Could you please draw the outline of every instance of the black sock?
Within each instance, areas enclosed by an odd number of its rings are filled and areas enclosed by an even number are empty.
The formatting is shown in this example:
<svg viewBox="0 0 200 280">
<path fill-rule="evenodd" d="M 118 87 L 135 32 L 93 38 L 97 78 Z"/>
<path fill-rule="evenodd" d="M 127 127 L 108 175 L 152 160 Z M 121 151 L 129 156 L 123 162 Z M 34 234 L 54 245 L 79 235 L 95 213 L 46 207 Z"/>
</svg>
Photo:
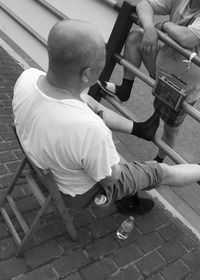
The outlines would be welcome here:
<svg viewBox="0 0 200 280">
<path fill-rule="evenodd" d="M 151 78 L 155 80 L 155 75 L 153 75 L 149 74 Z"/>
<path fill-rule="evenodd" d="M 132 88 L 134 81 L 135 80 L 124 79 L 126 78 L 124 78 L 121 85 L 120 86 L 116 86 L 116 94 L 118 97 L 122 102 L 126 102 L 130 97 Z"/>
<path fill-rule="evenodd" d="M 162 163 L 164 159 L 160 157 L 158 155 L 153 159 L 159 163 Z"/>
<path fill-rule="evenodd" d="M 157 111 L 155 111 L 151 117 L 147 120 L 144 122 L 134 122 L 133 127 L 131 134 L 132 134 L 139 137 L 140 138 L 142 138 L 146 140 L 151 141 L 153 138 L 154 137 L 159 125 L 159 120 L 160 120 L 159 116 L 159 112 Z"/>
</svg>

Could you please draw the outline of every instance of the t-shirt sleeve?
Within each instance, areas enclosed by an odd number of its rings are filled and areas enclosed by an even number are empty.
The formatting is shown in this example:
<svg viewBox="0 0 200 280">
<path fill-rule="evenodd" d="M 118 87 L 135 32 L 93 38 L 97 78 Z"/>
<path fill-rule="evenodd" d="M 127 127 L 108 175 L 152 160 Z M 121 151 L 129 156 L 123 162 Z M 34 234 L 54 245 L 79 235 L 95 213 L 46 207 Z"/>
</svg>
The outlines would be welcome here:
<svg viewBox="0 0 200 280">
<path fill-rule="evenodd" d="M 200 39 L 200 17 L 197 17 L 192 24 L 187 27 Z"/>
<path fill-rule="evenodd" d="M 111 167 L 116 164 L 120 163 L 120 159 L 111 135 L 111 134 L 105 131 L 106 132 L 100 133 L 102 132 L 94 133 L 92 136 L 93 140 L 89 142 L 94 144 L 92 144 L 88 145 L 88 149 L 84 152 L 82 159 L 81 159 L 83 167 L 87 173 L 91 178 L 97 182 L 106 177 L 111 175 L 112 171 Z"/>
<path fill-rule="evenodd" d="M 172 8 L 172 2 L 174 1 L 170 0 L 147 0 L 150 4 L 153 10 L 156 15 L 169 15 Z"/>
<path fill-rule="evenodd" d="M 86 93 L 82 93 L 81 96 L 81 97 L 85 103 L 87 103 L 88 106 L 96 113 L 102 109 L 102 108 L 101 104 L 97 101 L 91 96 Z"/>
</svg>

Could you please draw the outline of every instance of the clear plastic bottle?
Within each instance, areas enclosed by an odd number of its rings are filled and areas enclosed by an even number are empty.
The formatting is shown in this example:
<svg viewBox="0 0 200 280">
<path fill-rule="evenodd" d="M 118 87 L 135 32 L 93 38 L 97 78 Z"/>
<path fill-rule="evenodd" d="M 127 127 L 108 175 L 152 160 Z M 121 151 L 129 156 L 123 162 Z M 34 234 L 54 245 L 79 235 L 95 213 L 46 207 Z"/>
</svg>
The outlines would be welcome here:
<svg viewBox="0 0 200 280">
<path fill-rule="evenodd" d="M 134 218 L 133 216 L 129 216 L 126 220 L 123 221 L 121 225 L 117 231 L 117 233 L 116 233 L 118 238 L 123 240 L 127 239 L 129 235 L 133 228 L 134 224 Z"/>
</svg>

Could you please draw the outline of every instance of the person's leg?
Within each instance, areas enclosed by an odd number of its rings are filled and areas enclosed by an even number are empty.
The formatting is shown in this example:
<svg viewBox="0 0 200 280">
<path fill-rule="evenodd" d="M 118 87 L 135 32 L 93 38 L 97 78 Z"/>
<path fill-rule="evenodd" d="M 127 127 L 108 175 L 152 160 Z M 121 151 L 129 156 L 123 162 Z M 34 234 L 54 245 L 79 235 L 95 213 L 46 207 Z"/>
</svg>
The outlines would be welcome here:
<svg viewBox="0 0 200 280">
<path fill-rule="evenodd" d="M 124 57 L 128 60 L 134 65 L 138 68 L 140 68 L 142 63 L 143 62 L 145 66 L 151 77 L 155 78 L 156 68 L 156 57 L 144 55 L 144 54 L 141 49 L 141 44 L 143 37 L 143 30 L 141 29 L 136 29 L 130 33 L 127 39 L 124 50 Z M 124 79 L 133 80 L 134 80 L 135 76 L 133 73 L 128 70 L 129 69 L 124 68 Z"/>
<path fill-rule="evenodd" d="M 173 148 L 175 145 L 175 141 L 178 134 L 180 130 L 180 126 L 178 127 L 171 127 L 164 123 L 164 126 L 163 135 L 161 139 L 170 147 Z M 164 151 L 161 149 L 159 149 L 157 156 L 155 159 L 156 160 L 159 162 L 162 162 L 164 159 L 166 155 Z"/>
<path fill-rule="evenodd" d="M 115 194 L 115 200 L 120 199 L 124 197 L 129 197 L 133 195 L 137 192 L 142 190 L 155 188 L 162 185 L 164 186 L 179 187 L 183 187 L 196 182 L 200 180 L 200 165 L 196 164 L 180 164 L 171 166 L 167 164 L 163 163 L 158 163 L 155 161 L 149 161 L 145 162 L 137 162 L 121 164 L 122 175 L 118 181 L 115 185 L 116 189 Z"/>
<path fill-rule="evenodd" d="M 171 166 L 168 165 L 164 163 L 160 163 L 161 169 L 162 169 L 162 173 L 160 185 L 164 186 L 177 187 L 183 187 L 191 184 L 196 182 L 200 180 L 200 166 L 197 164 L 182 164 Z"/>
<path fill-rule="evenodd" d="M 145 162 L 137 162 L 122 164 L 121 166 L 122 174 L 119 180 L 115 185 L 116 190 L 114 196 L 115 200 L 120 199 L 124 197 L 129 197 L 135 194 L 136 192 L 144 190 L 149 190 L 160 186 L 179 187 L 183 187 L 194 183 L 200 180 L 200 165 L 196 164 L 180 164 L 171 166 L 167 164 L 163 163 L 158 163 L 155 161 L 149 161 Z"/>
<path fill-rule="evenodd" d="M 146 56 L 142 53 L 141 48 L 141 44 L 143 36 L 143 32 L 141 28 L 138 28 L 133 31 L 131 31 L 129 35 L 125 44 L 124 51 L 124 57 L 139 69 L 142 63 L 143 62 L 149 73 L 151 77 L 155 77 L 155 65 L 156 57 L 148 56 Z M 116 86 L 112 83 L 103 82 L 104 87 L 110 91 L 111 92 L 116 94 L 119 99 L 123 102 L 127 101 L 129 99 L 134 81 L 135 77 L 134 73 L 133 73 L 125 68 L 124 67 L 124 72 L 122 84 L 118 86 Z"/>
<path fill-rule="evenodd" d="M 161 169 L 158 163 L 154 161 L 150 163 L 142 162 L 137 162 L 121 164 L 122 175 L 118 181 L 114 186 L 114 190 L 113 199 L 116 203 L 119 211 L 125 214 L 138 215 L 143 215 L 149 212 L 153 207 L 154 203 L 151 199 L 143 198 L 138 197 L 138 191 L 142 190 L 150 185 L 155 185 L 155 182 L 160 182 L 160 177 L 159 173 L 161 173 Z"/>
<path fill-rule="evenodd" d="M 128 60 L 138 68 L 141 66 L 143 57 L 142 56 L 141 48 L 141 44 L 143 36 L 143 33 L 141 29 L 137 29 L 135 30 L 130 32 L 127 38 L 124 48 L 124 57 Z M 134 80 L 135 76 L 134 73 L 125 68 L 124 69 L 124 74 L 123 78 L 129 80 Z"/>
</svg>

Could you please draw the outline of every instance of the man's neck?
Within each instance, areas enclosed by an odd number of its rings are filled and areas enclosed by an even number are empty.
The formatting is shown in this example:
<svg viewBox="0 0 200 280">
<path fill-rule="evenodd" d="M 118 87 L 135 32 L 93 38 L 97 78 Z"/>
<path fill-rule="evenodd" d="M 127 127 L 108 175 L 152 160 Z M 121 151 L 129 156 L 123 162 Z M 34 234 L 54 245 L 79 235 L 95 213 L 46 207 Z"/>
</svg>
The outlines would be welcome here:
<svg viewBox="0 0 200 280">
<path fill-rule="evenodd" d="M 63 82 L 59 80 L 59 81 L 52 76 L 48 74 L 45 76 L 40 77 L 39 81 L 38 82 L 38 87 L 47 95 L 53 98 L 58 99 L 76 99 L 81 100 L 80 96 L 81 90 L 78 88 L 76 83 L 75 82 L 76 87 L 72 87 L 70 83 Z"/>
</svg>

